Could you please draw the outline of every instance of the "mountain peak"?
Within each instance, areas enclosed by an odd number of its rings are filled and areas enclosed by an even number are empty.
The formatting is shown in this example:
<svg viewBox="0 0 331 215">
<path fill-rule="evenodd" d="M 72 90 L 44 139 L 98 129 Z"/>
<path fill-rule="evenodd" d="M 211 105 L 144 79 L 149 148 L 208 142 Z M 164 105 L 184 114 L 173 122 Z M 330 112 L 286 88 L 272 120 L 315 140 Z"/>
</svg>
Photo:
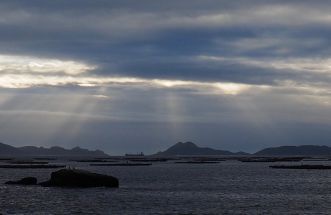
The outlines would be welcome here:
<svg viewBox="0 0 331 215">
<path fill-rule="evenodd" d="M 182 155 L 186 156 L 193 155 L 240 155 L 237 153 L 233 153 L 229 151 L 219 150 L 211 149 L 213 148 L 201 147 L 197 146 L 195 143 L 191 142 L 179 142 L 177 143 L 166 150 L 162 152 L 157 153 L 157 155 L 166 156 L 171 156 Z"/>
<path fill-rule="evenodd" d="M 188 142 L 190 141 L 186 142 L 178 142 L 174 145 L 171 147 L 199 147 L 197 145 L 192 142 Z"/>
</svg>

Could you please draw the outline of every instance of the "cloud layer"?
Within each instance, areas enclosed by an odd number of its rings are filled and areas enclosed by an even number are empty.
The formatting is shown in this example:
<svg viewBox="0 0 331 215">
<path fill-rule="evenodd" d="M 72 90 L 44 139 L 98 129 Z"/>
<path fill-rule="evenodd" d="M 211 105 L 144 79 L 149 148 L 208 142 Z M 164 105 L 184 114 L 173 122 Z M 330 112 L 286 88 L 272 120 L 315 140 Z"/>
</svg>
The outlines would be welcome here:
<svg viewBox="0 0 331 215">
<path fill-rule="evenodd" d="M 306 123 L 311 123 L 325 131 L 330 130 L 331 80 L 330 17 L 331 4 L 321 0 L 313 1 L 303 0 L 285 1 L 239 0 L 235 1 L 221 0 L 192 0 L 188 1 L 176 0 L 161 1 L 149 0 L 134 1 L 130 0 L 89 0 L 55 1 L 31 0 L 27 2 L 12 0 L 5 0 L 0 2 L 0 92 L 3 96 L 0 102 L 3 115 L 23 113 L 12 122 L 18 125 L 21 118 L 39 126 L 43 124 L 24 113 L 39 114 L 48 116 L 71 115 L 88 121 L 103 118 L 109 122 L 98 122 L 105 133 L 110 123 L 114 129 L 113 120 L 144 123 L 166 123 L 159 128 L 176 128 L 169 132 L 178 138 L 198 140 L 207 145 L 217 145 L 218 140 L 229 141 L 226 147 L 234 149 L 259 147 L 252 141 L 232 137 L 222 138 L 214 133 L 210 138 L 201 133 L 201 138 L 194 135 L 195 127 L 207 133 L 208 123 L 215 124 L 233 131 L 242 131 L 248 138 L 251 134 L 265 138 L 265 143 L 277 144 L 268 139 L 268 135 L 286 144 L 297 144 L 300 129 L 307 131 Z M 142 144 L 148 139 L 148 134 L 136 134 L 129 125 L 124 128 Z M 105 136 L 89 126 L 91 136 L 98 133 L 105 148 L 111 149 Z M 319 133 L 324 142 L 330 138 L 318 129 L 312 129 L 311 136 L 316 137 Z M 15 139 L 20 145 L 21 140 L 17 140 L 7 130 L 0 132 L 10 141 Z M 42 145 L 42 139 L 38 141 L 33 131 L 25 135 Z M 82 134 L 76 124 L 76 137 Z M 285 124 L 292 133 L 280 128 Z M 55 127 L 61 129 L 62 122 Z M 256 130 L 249 130 L 251 124 Z M 52 103 L 50 97 L 58 102 Z M 114 137 L 118 143 L 121 139 Z M 267 131 L 263 127 L 271 129 Z"/>
</svg>

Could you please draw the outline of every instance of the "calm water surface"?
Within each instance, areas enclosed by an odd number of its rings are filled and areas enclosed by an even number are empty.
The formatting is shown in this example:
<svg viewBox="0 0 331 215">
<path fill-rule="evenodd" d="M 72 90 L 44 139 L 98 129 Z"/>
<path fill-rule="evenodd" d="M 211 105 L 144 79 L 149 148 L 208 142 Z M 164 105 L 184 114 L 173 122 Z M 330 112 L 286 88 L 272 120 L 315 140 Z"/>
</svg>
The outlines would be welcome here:
<svg viewBox="0 0 331 215">
<path fill-rule="evenodd" d="M 8 180 L 14 180 L 29 176 L 36 176 L 39 181 L 48 179 L 52 170 L 44 169 L 40 170 L 36 169 L 29 170 L 19 169 L 0 169 L 0 213 L 5 214 L 134 214 L 277 214 L 331 214 L 331 170 L 301 170 L 269 169 L 267 163 L 243 163 L 235 161 L 228 161 L 218 164 L 183 164 L 161 163 L 150 166 L 124 167 L 90 167 L 86 164 L 79 164 L 80 168 L 111 175 L 120 179 L 120 189 L 105 188 L 70 189 L 66 188 L 45 188 L 37 186 L 15 186 L 2 184 Z"/>
</svg>

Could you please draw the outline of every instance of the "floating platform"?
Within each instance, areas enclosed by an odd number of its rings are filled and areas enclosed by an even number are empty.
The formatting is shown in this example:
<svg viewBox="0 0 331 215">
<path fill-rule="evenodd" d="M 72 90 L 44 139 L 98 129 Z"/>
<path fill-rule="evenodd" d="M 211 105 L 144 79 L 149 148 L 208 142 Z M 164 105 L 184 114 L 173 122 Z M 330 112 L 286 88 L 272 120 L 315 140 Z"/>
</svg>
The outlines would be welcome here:
<svg viewBox="0 0 331 215">
<path fill-rule="evenodd" d="M 52 168 L 64 168 L 67 166 L 65 165 L 52 165 L 36 164 L 10 164 L 6 165 L 0 165 L 0 168 L 8 168 L 23 169 L 27 169 L 34 168 L 32 169 Z"/>
<path fill-rule="evenodd" d="M 45 165 L 49 163 L 48 161 L 11 161 L 7 163 L 12 164 L 17 164 L 17 165 L 19 164 L 22 165 L 20 164 L 24 165 L 22 164 L 27 165 Z"/>
<path fill-rule="evenodd" d="M 96 159 L 95 159 L 81 159 L 77 160 L 69 160 L 74 162 L 89 163 L 105 163 L 118 162 L 113 160 Z"/>
<path fill-rule="evenodd" d="M 106 163 L 98 164 L 92 163 L 94 164 L 90 164 L 90 166 L 148 166 L 153 164 L 151 163 Z"/>
<path fill-rule="evenodd" d="M 271 167 L 269 168 L 284 169 L 331 169 L 331 166 L 325 165 L 273 165 L 268 167 Z"/>
<path fill-rule="evenodd" d="M 134 158 L 136 159 L 125 158 L 129 160 L 129 161 L 136 162 L 165 162 L 169 160 L 165 158 Z"/>
<path fill-rule="evenodd" d="M 8 161 L 13 160 L 13 158 L 0 158 L 0 161 Z"/>
<path fill-rule="evenodd" d="M 298 162 L 303 160 L 305 158 L 303 157 L 254 157 L 250 158 L 246 158 L 238 159 L 242 162 Z"/>
<path fill-rule="evenodd" d="M 37 160 L 49 160 L 49 161 L 53 160 L 57 160 L 57 158 L 55 157 L 36 157 L 32 159 Z"/>
<path fill-rule="evenodd" d="M 218 161 L 177 161 L 173 163 L 180 164 L 216 164 L 221 162 Z"/>
</svg>

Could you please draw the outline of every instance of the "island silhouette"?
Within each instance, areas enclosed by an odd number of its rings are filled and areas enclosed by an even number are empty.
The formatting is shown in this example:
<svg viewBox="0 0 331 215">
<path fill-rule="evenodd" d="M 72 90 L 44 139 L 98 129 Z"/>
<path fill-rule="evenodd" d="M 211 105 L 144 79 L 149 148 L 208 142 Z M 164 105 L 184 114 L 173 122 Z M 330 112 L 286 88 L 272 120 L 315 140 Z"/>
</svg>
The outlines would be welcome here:
<svg viewBox="0 0 331 215">
<path fill-rule="evenodd" d="M 220 150 L 206 147 L 200 147 L 192 142 L 179 142 L 164 151 L 159 152 L 154 155 L 157 156 L 201 156 L 205 155 L 208 156 L 213 155 L 236 156 L 331 156 L 331 147 L 326 146 L 312 145 L 287 146 L 271 147 L 260 150 L 254 153 L 238 152 L 233 152 L 224 150 Z"/>
<path fill-rule="evenodd" d="M 206 147 L 201 147 L 192 142 L 179 142 L 164 150 L 149 156 L 157 157 L 180 156 L 331 156 L 331 147 L 326 146 L 314 145 L 284 146 L 271 147 L 260 150 L 254 153 L 241 152 L 234 152 Z M 109 157 L 110 155 L 100 150 L 90 150 L 79 147 L 75 147 L 71 149 L 67 149 L 57 146 L 53 146 L 49 148 L 45 147 L 28 146 L 16 147 L 6 144 L 0 142 L 0 158 L 8 157 L 33 156 L 37 157 L 44 156 L 64 156 L 71 157 L 69 156 L 92 157 Z"/>
<path fill-rule="evenodd" d="M 84 149 L 79 147 L 75 147 L 71 149 L 66 149 L 58 146 L 54 146 L 49 148 L 43 147 L 30 146 L 16 147 L 7 144 L 1 143 L 0 144 L 0 156 L 3 157 L 10 157 L 31 156 L 66 156 L 99 157 L 108 157 L 109 155 L 100 150 L 96 150 L 92 151 L 93 150 Z"/>
</svg>

